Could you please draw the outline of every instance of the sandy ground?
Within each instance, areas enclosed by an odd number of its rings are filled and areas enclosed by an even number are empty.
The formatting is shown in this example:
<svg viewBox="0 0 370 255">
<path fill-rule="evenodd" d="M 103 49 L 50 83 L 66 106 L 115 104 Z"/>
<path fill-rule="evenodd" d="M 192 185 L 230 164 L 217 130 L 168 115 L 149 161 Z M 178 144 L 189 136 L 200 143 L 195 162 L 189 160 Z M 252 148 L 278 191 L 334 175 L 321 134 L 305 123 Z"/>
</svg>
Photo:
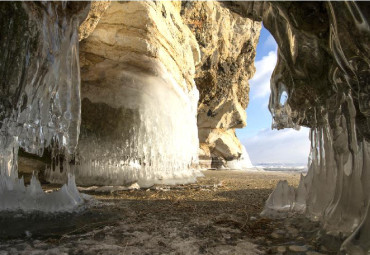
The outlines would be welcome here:
<svg viewBox="0 0 370 255">
<path fill-rule="evenodd" d="M 147 189 L 103 193 L 95 191 L 88 191 L 93 198 L 88 203 L 87 208 L 82 208 L 79 212 L 57 215 L 10 213 L 0 215 L 0 254 L 200 254 L 336 254 L 338 247 L 337 242 L 327 240 L 325 236 L 319 234 L 318 224 L 312 223 L 301 217 L 279 220 L 272 220 L 259 217 L 267 198 L 279 180 L 286 179 L 292 185 L 298 186 L 300 173 L 223 171 L 204 171 L 205 177 L 199 178 L 196 184 L 172 186 L 158 186 Z"/>
</svg>

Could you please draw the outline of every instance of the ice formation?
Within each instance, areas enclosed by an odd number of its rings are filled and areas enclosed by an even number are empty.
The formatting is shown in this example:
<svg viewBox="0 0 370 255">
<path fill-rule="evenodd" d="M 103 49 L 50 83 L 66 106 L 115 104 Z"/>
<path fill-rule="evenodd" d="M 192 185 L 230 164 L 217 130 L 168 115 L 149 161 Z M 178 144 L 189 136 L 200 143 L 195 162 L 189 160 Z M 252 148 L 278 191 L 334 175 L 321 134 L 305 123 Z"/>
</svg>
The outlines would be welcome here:
<svg viewBox="0 0 370 255">
<path fill-rule="evenodd" d="M 78 149 L 78 153 L 75 159 L 75 167 L 76 180 L 79 185 L 128 185 L 132 183 L 138 183 L 140 187 L 147 187 L 156 184 L 174 184 L 195 182 L 200 173 L 196 168 L 198 160 L 198 149 L 199 145 L 196 121 L 196 114 L 198 98 L 198 91 L 195 86 L 187 94 L 175 81 L 167 70 L 162 65 L 156 75 L 135 72 L 130 68 L 121 68 L 119 76 L 112 79 L 120 79 L 119 90 L 112 88 L 101 89 L 91 85 L 84 91 L 83 110 L 83 118 L 82 129 Z M 99 109 L 103 111 L 117 112 L 116 118 L 109 120 L 112 124 L 109 132 L 104 133 L 100 129 L 102 120 L 97 118 Z M 57 165 L 56 169 L 47 170 L 47 178 L 53 182 L 65 182 L 66 172 L 59 170 Z M 99 107 L 107 107 L 103 102 L 102 94 L 111 99 L 108 110 Z M 107 71 L 107 65 L 103 63 L 99 68 Z M 84 111 L 91 111 L 84 116 Z"/>
<path fill-rule="evenodd" d="M 79 133 L 80 117 L 80 88 L 78 42 L 78 34 L 77 30 L 81 16 L 86 14 L 86 4 L 76 5 L 76 12 L 66 10 L 72 7 L 65 3 L 39 2 L 41 3 L 2 3 L 1 20 L 2 32 L 5 36 L 0 39 L 1 45 L 11 44 L 15 47 L 1 46 L 7 50 L 1 51 L 1 69 L 8 73 L 8 77 L 3 82 L 6 89 L 2 90 L 1 97 L 2 107 L 0 143 L 0 195 L 0 210 L 40 210 L 49 211 L 66 210 L 76 207 L 82 200 L 75 186 L 73 176 L 69 177 L 68 184 L 63 186 L 59 191 L 48 194 L 44 193 L 37 179 L 33 177 L 29 186 L 24 186 L 23 178 L 18 179 L 17 160 L 19 146 L 31 153 L 42 155 L 44 148 L 51 146 L 58 148 L 68 154 L 73 153 L 77 145 Z"/>
<path fill-rule="evenodd" d="M 227 161 L 227 168 L 233 169 L 244 170 L 251 169 L 253 168 L 253 164 L 252 164 L 248 153 L 244 145 L 242 145 L 242 154 L 239 159 L 234 160 L 230 161 Z"/>
<path fill-rule="evenodd" d="M 337 235 L 342 234 L 349 236 L 342 246 L 341 251 L 345 254 L 370 254 L 370 215 L 369 211 L 370 197 L 370 148 L 368 132 L 370 127 L 369 80 L 370 75 L 369 56 L 370 51 L 368 41 L 370 31 L 366 16 L 355 2 L 335 3 L 329 2 L 325 4 L 328 11 L 329 29 L 328 49 L 333 59 L 329 74 L 329 80 L 324 80 L 321 85 L 315 88 L 315 84 L 310 84 L 314 78 L 304 80 L 312 91 L 300 91 L 305 86 L 301 81 L 310 64 L 318 66 L 317 62 L 311 62 L 302 67 L 295 63 L 294 76 L 291 72 L 285 72 L 287 65 L 283 57 L 288 58 L 294 62 L 298 58 L 297 45 L 299 36 L 304 37 L 297 32 L 294 36 L 291 28 L 285 30 L 290 34 L 288 40 L 292 49 L 285 49 L 279 48 L 279 60 L 271 81 L 270 109 L 274 119 L 273 128 L 295 128 L 300 125 L 307 125 L 311 127 L 311 149 L 307 176 L 302 175 L 299 187 L 295 189 L 284 182 L 280 182 L 266 203 L 265 209 L 262 214 L 275 217 L 285 212 L 300 212 L 315 220 L 321 221 L 324 229 L 330 234 Z M 314 100 L 310 102 L 311 98 L 298 104 L 295 97 L 304 95 L 309 92 Z M 315 45 L 316 41 L 311 37 L 307 37 L 306 45 Z M 322 92 L 324 86 L 332 86 L 332 90 Z M 320 49 L 316 46 L 317 51 L 312 53 L 316 58 Z M 288 96 L 287 100 L 281 98 L 286 92 Z M 306 104 L 311 104 L 308 108 L 299 108 Z M 346 18 L 338 20 L 338 16 Z"/>
</svg>

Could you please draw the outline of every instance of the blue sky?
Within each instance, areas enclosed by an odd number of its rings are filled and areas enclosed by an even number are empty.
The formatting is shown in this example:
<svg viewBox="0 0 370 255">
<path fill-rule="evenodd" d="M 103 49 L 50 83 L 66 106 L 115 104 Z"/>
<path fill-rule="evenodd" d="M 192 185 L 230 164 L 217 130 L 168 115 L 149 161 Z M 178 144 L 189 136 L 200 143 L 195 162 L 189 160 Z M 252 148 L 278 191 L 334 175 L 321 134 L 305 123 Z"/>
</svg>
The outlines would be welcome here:
<svg viewBox="0 0 370 255">
<path fill-rule="evenodd" d="M 253 163 L 293 163 L 306 164 L 309 152 L 310 143 L 308 137 L 309 129 L 303 128 L 299 131 L 291 129 L 278 130 L 271 130 L 271 125 L 272 119 L 271 114 L 268 109 L 268 104 L 270 93 L 270 78 L 276 64 L 277 56 L 277 45 L 271 34 L 263 27 L 261 31 L 259 42 L 257 46 L 257 53 L 255 62 L 256 72 L 254 76 L 250 81 L 250 98 L 249 105 L 247 109 L 247 127 L 242 129 L 236 129 L 237 136 L 245 146 Z"/>
</svg>

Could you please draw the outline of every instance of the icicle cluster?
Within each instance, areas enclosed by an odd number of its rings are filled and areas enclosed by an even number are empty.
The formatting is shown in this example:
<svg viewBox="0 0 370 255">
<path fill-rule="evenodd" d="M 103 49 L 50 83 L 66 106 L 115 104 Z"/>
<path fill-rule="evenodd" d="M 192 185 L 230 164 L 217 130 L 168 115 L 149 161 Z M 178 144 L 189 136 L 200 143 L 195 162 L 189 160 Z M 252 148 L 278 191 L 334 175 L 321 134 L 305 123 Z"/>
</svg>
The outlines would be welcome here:
<svg viewBox="0 0 370 255">
<path fill-rule="evenodd" d="M 41 3 L 2 3 L 2 16 L 1 25 L 5 36 L 0 39 L 3 49 L 1 56 L 1 70 L 8 73 L 7 79 L 3 81 L 3 89 L 1 95 L 3 115 L 1 116 L 0 149 L 1 164 L 0 173 L 0 209 L 11 210 L 43 210 L 48 211 L 67 210 L 83 202 L 74 183 L 74 177 L 69 178 L 68 185 L 63 186 L 58 192 L 47 194 L 43 192 L 37 179 L 33 177 L 30 186 L 25 187 L 22 179 L 18 179 L 17 162 L 17 153 L 20 146 L 28 152 L 42 156 L 44 148 L 52 145 L 64 150 L 68 153 L 73 153 L 77 145 L 79 133 L 80 119 L 80 86 L 78 44 L 78 35 L 79 15 L 81 10 L 73 14 L 68 9 L 67 3 L 39 2 Z M 15 45 L 10 48 L 9 44 Z"/>
<path fill-rule="evenodd" d="M 111 106 L 96 101 L 88 92 L 84 95 L 93 101 L 84 98 L 82 111 L 91 111 L 88 116 L 83 113 L 82 130 L 78 147 L 78 154 L 75 159 L 76 164 L 74 165 L 76 180 L 79 185 L 129 185 L 136 182 L 141 187 L 148 187 L 154 184 L 180 184 L 195 182 L 200 173 L 195 167 L 198 161 L 198 151 L 199 145 L 196 121 L 196 114 L 198 98 L 198 91 L 194 85 L 192 90 L 187 93 L 182 90 L 180 85 L 176 83 L 164 66 L 156 76 L 143 73 L 139 74 L 128 70 L 120 71 L 130 78 L 119 84 L 120 88 L 112 97 Z M 60 165 L 56 165 L 55 169 L 48 169 L 46 173 L 47 179 L 52 182 L 63 183 L 66 177 L 66 171 L 61 171 Z M 103 114 L 117 113 L 106 120 L 99 119 L 99 112 L 103 110 Z M 100 129 L 108 129 L 111 131 L 105 133 Z M 109 126 L 104 122 L 109 121 Z M 67 164 L 66 160 L 62 164 Z"/>
<path fill-rule="evenodd" d="M 330 80 L 325 84 L 333 89 L 330 93 L 318 95 L 310 109 L 295 111 L 289 104 L 294 94 L 300 93 L 298 84 L 294 84 L 293 76 L 289 78 L 291 83 L 287 90 L 283 84 L 281 73 L 282 67 L 277 67 L 271 81 L 272 93 L 270 101 L 270 108 L 275 121 L 273 127 L 277 128 L 292 127 L 304 123 L 311 125 L 311 150 L 309 160 L 309 170 L 306 176 L 302 176 L 299 187 L 295 189 L 284 182 L 280 182 L 273 193 L 269 197 L 262 215 L 278 217 L 285 212 L 297 212 L 304 213 L 312 219 L 321 221 L 324 228 L 328 233 L 336 235 L 342 233 L 349 236 L 342 246 L 340 251 L 346 254 L 370 254 L 370 144 L 368 135 L 370 127 L 370 50 L 369 46 L 370 30 L 368 22 L 357 4 L 352 2 L 338 3 L 326 3 L 330 25 L 329 49 L 333 60 L 329 75 Z M 281 93 L 286 90 L 290 97 L 285 104 L 280 103 Z M 352 42 L 353 38 L 361 37 L 361 41 Z M 317 84 L 309 84 L 313 87 Z M 296 109 L 300 107 L 295 104 Z"/>
</svg>

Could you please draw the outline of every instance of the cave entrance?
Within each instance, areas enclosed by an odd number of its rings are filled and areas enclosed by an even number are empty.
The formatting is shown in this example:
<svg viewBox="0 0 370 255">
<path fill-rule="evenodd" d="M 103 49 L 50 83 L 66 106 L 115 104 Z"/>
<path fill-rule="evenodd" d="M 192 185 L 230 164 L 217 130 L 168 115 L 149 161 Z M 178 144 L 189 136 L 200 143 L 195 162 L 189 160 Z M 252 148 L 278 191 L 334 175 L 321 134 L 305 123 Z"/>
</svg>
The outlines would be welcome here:
<svg viewBox="0 0 370 255">
<path fill-rule="evenodd" d="M 307 171 L 307 155 L 309 155 L 310 143 L 309 138 L 309 129 L 303 127 L 298 131 L 293 129 L 273 130 L 271 128 L 272 119 L 270 111 L 268 109 L 269 98 L 271 93 L 270 86 L 270 79 L 277 62 L 277 43 L 273 37 L 266 28 L 262 26 L 261 32 L 258 44 L 255 62 L 256 72 L 254 76 L 249 82 L 250 83 L 249 104 L 247 110 L 247 126 L 242 129 L 236 129 L 237 136 L 248 151 L 251 160 L 254 166 L 273 171 L 283 170 L 298 171 Z M 287 99 L 286 94 L 281 96 L 281 104 L 283 105 Z"/>
</svg>

